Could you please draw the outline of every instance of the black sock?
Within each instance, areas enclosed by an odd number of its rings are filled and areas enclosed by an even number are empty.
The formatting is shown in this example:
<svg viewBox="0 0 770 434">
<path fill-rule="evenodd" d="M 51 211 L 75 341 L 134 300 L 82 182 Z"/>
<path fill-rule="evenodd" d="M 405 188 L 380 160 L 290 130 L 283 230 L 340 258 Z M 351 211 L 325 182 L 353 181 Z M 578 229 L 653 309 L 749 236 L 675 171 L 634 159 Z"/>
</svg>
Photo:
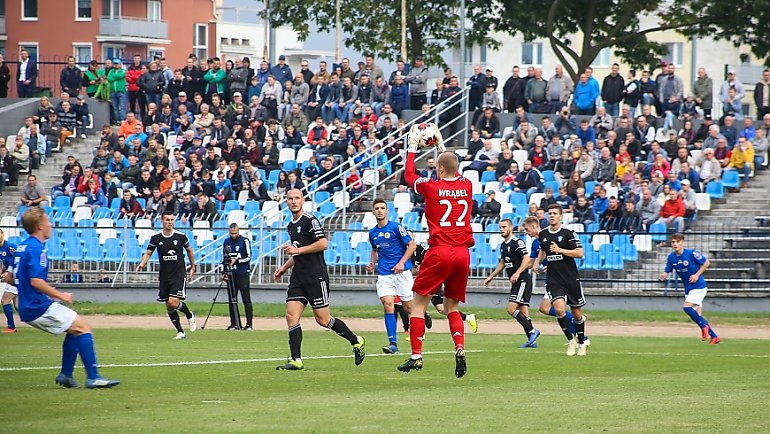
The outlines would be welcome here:
<svg viewBox="0 0 770 434">
<path fill-rule="evenodd" d="M 342 337 L 346 339 L 353 345 L 358 344 L 358 338 L 348 327 L 341 319 L 337 319 L 332 317 L 329 322 L 327 328 L 332 330 Z"/>
<path fill-rule="evenodd" d="M 467 314 L 463 313 L 464 312 L 459 312 L 462 320 L 465 321 L 467 320 Z"/>
<path fill-rule="evenodd" d="M 184 301 L 180 301 L 179 307 L 176 309 L 178 310 L 185 314 L 186 318 L 188 318 L 188 319 L 192 317 L 192 313 L 187 306 Z"/>
<path fill-rule="evenodd" d="M 525 316 L 521 311 L 517 310 L 511 316 L 520 323 L 528 337 L 534 328 L 533 327 L 530 318 Z"/>
<path fill-rule="evenodd" d="M 289 337 L 289 345 L 292 359 L 297 360 L 301 358 L 301 353 L 302 331 L 300 323 L 290 327 L 289 327 L 288 331 Z"/>
<path fill-rule="evenodd" d="M 567 316 L 565 315 L 561 317 L 557 317 L 557 320 L 565 336 L 568 340 L 572 340 L 573 339 L 573 335 L 570 330 L 570 322 Z"/>
<path fill-rule="evenodd" d="M 178 313 L 175 308 L 170 310 L 167 310 L 168 315 L 172 323 L 178 332 L 184 333 L 180 322 L 180 318 Z"/>
<path fill-rule="evenodd" d="M 584 343 L 585 339 L 585 317 L 580 317 L 582 318 L 578 321 L 579 320 L 573 320 L 576 331 L 577 337 L 578 337 L 578 341 L 580 344 Z"/>
<path fill-rule="evenodd" d="M 395 304 L 394 307 L 394 312 L 400 317 L 404 331 L 408 331 L 409 329 L 409 317 L 405 310 L 401 304 Z"/>
<path fill-rule="evenodd" d="M 244 307 L 246 319 L 246 325 L 248 326 L 252 326 L 253 320 L 253 307 L 252 303 L 244 303 Z"/>
</svg>

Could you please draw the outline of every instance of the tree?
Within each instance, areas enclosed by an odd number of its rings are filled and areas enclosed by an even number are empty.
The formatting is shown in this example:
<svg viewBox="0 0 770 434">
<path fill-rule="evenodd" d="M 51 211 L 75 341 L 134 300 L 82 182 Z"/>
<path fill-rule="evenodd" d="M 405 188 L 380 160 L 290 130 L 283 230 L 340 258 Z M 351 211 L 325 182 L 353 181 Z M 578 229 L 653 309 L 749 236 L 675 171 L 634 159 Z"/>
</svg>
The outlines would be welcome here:
<svg viewBox="0 0 770 434">
<path fill-rule="evenodd" d="M 770 19 L 770 10 L 755 0 L 735 0 L 729 3 L 715 0 L 630 0 L 626 1 L 606 0 L 549 0 L 537 4 L 524 0 L 494 0 L 485 10 L 473 9 L 470 18 L 476 26 L 514 35 L 520 32 L 527 41 L 547 37 L 552 49 L 571 77 L 576 83 L 581 72 L 590 65 L 602 49 L 609 48 L 626 63 L 636 67 L 656 65 L 666 53 L 666 47 L 647 38 L 650 33 L 672 30 L 687 36 L 704 36 L 731 41 L 738 46 L 746 43 L 759 58 L 766 58 L 770 52 L 770 41 L 765 37 Z M 652 26 L 644 26 L 641 20 L 645 17 L 651 18 Z"/>
<path fill-rule="evenodd" d="M 341 16 L 342 29 L 352 36 L 344 40 L 345 44 L 362 53 L 372 53 L 375 57 L 394 60 L 400 56 L 401 32 L 400 12 L 401 8 L 401 0 L 385 0 L 381 2 L 373 2 L 366 0 L 350 0 L 342 3 Z M 444 56 L 449 48 L 458 46 L 460 25 L 458 12 L 459 1 L 453 0 L 407 1 L 407 52 L 411 60 L 422 55 L 427 65 L 446 65 Z M 308 2 L 299 0 L 282 0 L 271 3 L 271 25 L 287 25 L 297 32 L 301 40 L 306 40 L 309 35 L 310 24 L 315 23 L 321 31 L 330 31 L 334 29 L 335 13 L 334 2 L 317 2 L 308 7 Z M 487 29 L 473 28 L 466 31 L 466 41 L 467 45 L 484 43 L 493 47 L 497 47 L 497 42 L 487 38 Z M 472 4 L 470 9 L 478 7 Z"/>
</svg>

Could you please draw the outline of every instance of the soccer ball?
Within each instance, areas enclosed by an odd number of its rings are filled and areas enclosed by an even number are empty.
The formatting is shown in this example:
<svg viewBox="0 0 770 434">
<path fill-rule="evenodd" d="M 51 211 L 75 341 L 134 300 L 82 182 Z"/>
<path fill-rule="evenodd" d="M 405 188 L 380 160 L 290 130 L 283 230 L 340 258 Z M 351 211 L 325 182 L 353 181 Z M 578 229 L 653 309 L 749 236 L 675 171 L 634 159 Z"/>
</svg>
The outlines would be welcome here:
<svg viewBox="0 0 770 434">
<path fill-rule="evenodd" d="M 443 144 L 443 138 L 438 127 L 435 123 L 419 123 L 412 126 L 410 130 L 408 143 L 411 147 L 424 149 L 436 147 L 441 152 L 445 151 Z"/>
</svg>

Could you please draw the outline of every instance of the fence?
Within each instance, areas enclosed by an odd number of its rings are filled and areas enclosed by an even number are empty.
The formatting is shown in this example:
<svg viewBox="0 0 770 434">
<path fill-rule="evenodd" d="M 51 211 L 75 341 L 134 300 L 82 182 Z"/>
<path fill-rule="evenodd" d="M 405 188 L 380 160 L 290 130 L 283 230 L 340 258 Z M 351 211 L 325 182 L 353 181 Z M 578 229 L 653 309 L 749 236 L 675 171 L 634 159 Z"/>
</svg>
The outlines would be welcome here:
<svg viewBox="0 0 770 434">
<path fill-rule="evenodd" d="M 132 272 L 146 250 L 147 240 L 160 227 L 147 221 L 135 224 L 124 218 L 116 228 L 82 219 L 77 225 L 56 226 L 52 239 L 47 242 L 48 257 L 51 262 L 50 278 L 54 282 L 71 281 L 71 274 L 78 273 L 84 283 L 138 283 L 151 284 L 157 280 L 157 254 L 153 255 L 147 272 L 137 273 Z M 650 232 L 623 233 L 584 231 L 577 234 L 584 246 L 585 257 L 578 261 L 584 287 L 593 292 L 620 293 L 651 291 L 673 292 L 682 291 L 683 284 L 674 273 L 665 283 L 658 280 L 671 249 L 660 245 L 667 243 L 669 235 L 664 229 L 653 227 Z M 729 292 L 770 291 L 768 268 L 770 264 L 770 227 L 760 226 L 751 216 L 727 221 L 702 223 L 694 222 L 691 232 L 686 233 L 687 247 L 700 250 L 710 258 L 711 266 L 704 274 L 710 289 Z M 360 213 L 326 220 L 329 248 L 325 253 L 332 285 L 342 285 L 354 287 L 374 287 L 376 276 L 365 271 L 371 255 L 367 227 L 371 226 L 371 217 Z M 262 223 L 241 228 L 241 234 L 252 239 L 252 284 L 288 284 L 288 276 L 274 283 L 271 275 L 287 258 L 280 247 L 289 241 L 282 222 L 269 227 Z M 219 284 L 222 256 L 222 241 L 229 236 L 225 221 L 217 221 L 212 229 L 191 228 L 184 224 L 176 228 L 188 236 L 193 246 L 200 279 L 197 284 Z M 469 288 L 482 289 L 482 281 L 498 263 L 497 248 L 502 241 L 496 220 L 475 223 L 474 237 L 477 243 L 471 250 L 472 263 Z M 6 217 L 1 225 L 8 240 L 18 243 L 25 234 Z M 412 227 L 417 242 L 427 242 L 428 233 L 418 224 Z M 492 283 L 491 290 L 504 291 L 511 285 L 501 276 Z M 521 233 L 516 233 L 530 245 L 531 240 Z M 542 287 L 543 281 L 540 277 L 537 286 Z"/>
</svg>

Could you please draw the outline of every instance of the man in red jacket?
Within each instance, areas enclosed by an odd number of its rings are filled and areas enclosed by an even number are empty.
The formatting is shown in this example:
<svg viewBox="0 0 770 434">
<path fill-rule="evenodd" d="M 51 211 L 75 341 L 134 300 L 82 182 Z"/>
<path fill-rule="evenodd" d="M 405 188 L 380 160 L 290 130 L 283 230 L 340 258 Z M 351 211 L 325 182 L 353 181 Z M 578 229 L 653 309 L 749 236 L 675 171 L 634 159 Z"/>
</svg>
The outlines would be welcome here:
<svg viewBox="0 0 770 434">
<path fill-rule="evenodd" d="M 141 91 L 137 83 L 137 81 L 142 74 L 141 61 L 141 55 L 135 54 L 133 58 L 133 64 L 128 67 L 126 74 L 127 90 L 129 105 L 128 111 L 134 112 L 139 114 L 139 119 L 144 118 L 144 110 L 140 95 Z"/>
<path fill-rule="evenodd" d="M 674 232 L 682 232 L 684 228 L 684 218 L 686 210 L 684 203 L 678 192 L 672 188 L 668 198 L 664 203 L 660 211 L 660 218 L 655 222 L 658 223 L 665 224 L 670 230 L 673 226 Z"/>
</svg>

